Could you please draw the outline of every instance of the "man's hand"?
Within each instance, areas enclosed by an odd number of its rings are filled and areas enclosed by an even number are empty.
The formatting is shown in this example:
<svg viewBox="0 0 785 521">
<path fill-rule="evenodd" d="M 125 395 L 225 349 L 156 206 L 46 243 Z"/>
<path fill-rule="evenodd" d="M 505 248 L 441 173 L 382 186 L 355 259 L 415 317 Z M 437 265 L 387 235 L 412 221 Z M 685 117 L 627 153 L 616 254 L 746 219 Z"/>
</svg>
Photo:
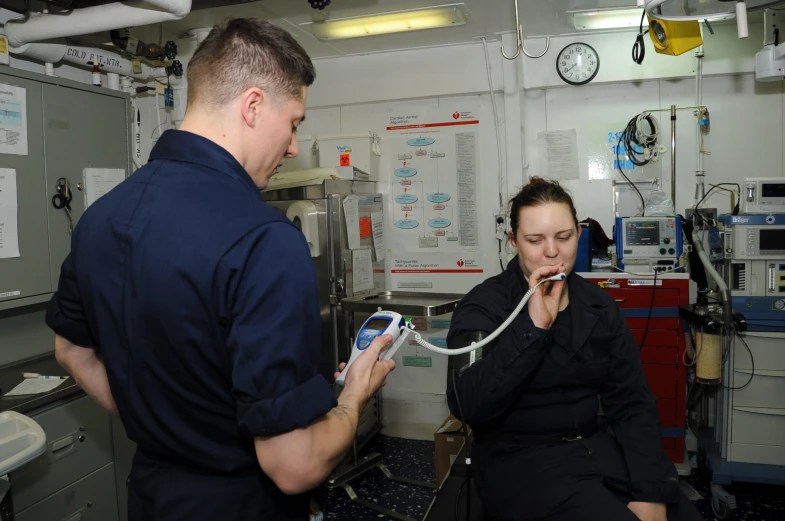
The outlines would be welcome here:
<svg viewBox="0 0 785 521">
<path fill-rule="evenodd" d="M 395 362 L 391 360 L 380 361 L 379 357 L 382 351 L 392 343 L 392 335 L 383 335 L 374 339 L 370 345 L 353 363 L 346 375 L 344 388 L 341 394 L 342 398 L 355 397 L 362 407 L 375 394 L 378 389 L 386 384 L 386 377 L 395 367 Z M 343 370 L 346 364 L 340 364 L 339 371 Z M 336 378 L 341 373 L 335 373 Z"/>
<path fill-rule="evenodd" d="M 667 513 L 665 504 L 661 503 L 635 502 L 631 502 L 626 506 L 642 521 L 667 521 Z"/>
<path fill-rule="evenodd" d="M 528 302 L 528 313 L 535 326 L 541 329 L 549 329 L 558 316 L 561 295 L 565 285 L 565 281 L 554 281 L 544 283 L 537 289 Z M 563 264 L 552 266 L 544 266 L 532 272 L 528 279 L 530 289 L 535 287 L 541 280 L 565 271 L 565 268 Z"/>
<path fill-rule="evenodd" d="M 94 348 L 81 346 L 72 343 L 63 337 L 56 335 L 55 340 L 55 350 L 56 360 L 67 372 L 73 376 L 77 384 L 94 400 L 105 410 L 111 414 L 118 414 L 116 405 L 111 392 L 105 367 L 103 362 L 96 354 Z"/>
</svg>

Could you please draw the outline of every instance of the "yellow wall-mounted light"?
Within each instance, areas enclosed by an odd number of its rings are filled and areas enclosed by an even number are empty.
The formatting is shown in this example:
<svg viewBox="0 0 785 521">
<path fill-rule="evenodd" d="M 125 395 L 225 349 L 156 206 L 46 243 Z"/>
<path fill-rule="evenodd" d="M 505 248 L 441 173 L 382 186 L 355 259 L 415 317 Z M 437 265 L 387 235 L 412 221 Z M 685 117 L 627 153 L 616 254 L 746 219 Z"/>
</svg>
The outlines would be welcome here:
<svg viewBox="0 0 785 521">
<path fill-rule="evenodd" d="M 651 19 L 649 27 L 649 34 L 653 43 L 657 53 L 677 56 L 682 54 L 699 46 L 703 43 L 699 22 L 695 20 L 679 21 L 670 21 Z"/>
<path fill-rule="evenodd" d="M 460 3 L 422 9 L 405 10 L 358 17 L 351 17 L 328 20 L 323 22 L 313 22 L 299 25 L 310 31 L 318 40 L 327 41 L 420 30 L 465 25 L 470 18 L 464 4 Z"/>
</svg>

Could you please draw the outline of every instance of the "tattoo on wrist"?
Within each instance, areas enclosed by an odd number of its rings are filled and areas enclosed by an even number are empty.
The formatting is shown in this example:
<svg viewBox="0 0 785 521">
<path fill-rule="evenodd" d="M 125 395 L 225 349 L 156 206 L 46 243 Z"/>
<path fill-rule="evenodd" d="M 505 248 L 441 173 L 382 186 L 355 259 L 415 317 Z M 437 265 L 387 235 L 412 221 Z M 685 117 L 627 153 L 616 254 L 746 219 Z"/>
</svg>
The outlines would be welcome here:
<svg viewBox="0 0 785 521">
<path fill-rule="evenodd" d="M 340 404 L 331 410 L 331 414 L 332 414 L 342 420 L 347 419 L 350 415 L 353 409 L 349 405 L 345 404 Z"/>
</svg>

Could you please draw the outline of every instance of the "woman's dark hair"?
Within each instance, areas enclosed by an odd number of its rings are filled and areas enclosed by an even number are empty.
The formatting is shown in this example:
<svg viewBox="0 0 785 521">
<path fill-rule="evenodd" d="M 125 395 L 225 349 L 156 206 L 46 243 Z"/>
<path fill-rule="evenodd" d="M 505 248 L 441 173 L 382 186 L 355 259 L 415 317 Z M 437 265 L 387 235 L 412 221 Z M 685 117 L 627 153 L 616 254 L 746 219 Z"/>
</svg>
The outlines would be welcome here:
<svg viewBox="0 0 785 521">
<path fill-rule="evenodd" d="M 544 179 L 536 176 L 530 178 L 529 183 L 523 187 L 519 193 L 510 201 L 511 210 L 510 215 L 510 220 L 513 234 L 517 234 L 520 210 L 526 207 L 535 206 L 548 203 L 562 203 L 568 206 L 572 214 L 576 227 L 578 226 L 577 213 L 572 198 L 568 192 L 555 181 Z"/>
</svg>

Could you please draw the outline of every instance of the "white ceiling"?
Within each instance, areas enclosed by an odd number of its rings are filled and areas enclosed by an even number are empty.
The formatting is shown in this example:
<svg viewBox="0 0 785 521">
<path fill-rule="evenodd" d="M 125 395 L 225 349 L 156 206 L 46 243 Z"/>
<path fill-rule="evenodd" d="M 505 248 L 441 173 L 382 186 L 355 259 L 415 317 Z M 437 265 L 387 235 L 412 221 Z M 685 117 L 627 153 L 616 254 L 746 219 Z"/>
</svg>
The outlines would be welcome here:
<svg viewBox="0 0 785 521">
<path fill-rule="evenodd" d="M 373 14 L 405 9 L 429 7 L 456 2 L 448 0 L 334 0 L 324 12 L 312 9 L 307 0 L 262 0 L 262 1 L 194 11 L 183 20 L 167 24 L 168 31 L 177 34 L 196 28 L 210 26 L 226 18 L 241 17 L 256 17 L 269 20 L 291 32 L 312 58 L 318 58 L 389 51 L 393 50 L 476 42 L 482 36 L 497 40 L 501 33 L 513 32 L 515 28 L 513 0 L 462 0 L 470 14 L 470 23 L 464 26 L 342 40 L 325 43 L 319 41 L 299 25 L 326 17 L 332 18 Z M 525 37 L 576 33 L 569 23 L 567 11 L 608 7 L 635 7 L 635 0 L 519 0 L 519 10 Z M 532 48 L 530 52 L 538 52 L 538 48 Z"/>
</svg>

